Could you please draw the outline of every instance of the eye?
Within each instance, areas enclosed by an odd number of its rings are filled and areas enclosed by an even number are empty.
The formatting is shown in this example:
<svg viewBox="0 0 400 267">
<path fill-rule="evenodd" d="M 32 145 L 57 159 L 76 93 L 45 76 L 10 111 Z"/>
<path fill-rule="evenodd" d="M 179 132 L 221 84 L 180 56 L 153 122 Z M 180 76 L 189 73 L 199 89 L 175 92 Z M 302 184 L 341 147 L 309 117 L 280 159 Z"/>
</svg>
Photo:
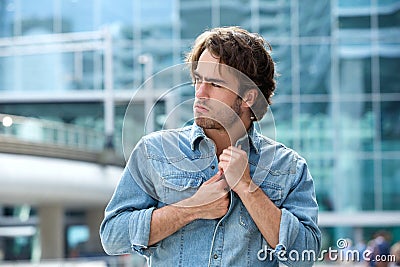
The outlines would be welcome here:
<svg viewBox="0 0 400 267">
<path fill-rule="evenodd" d="M 211 83 L 212 86 L 216 88 L 221 88 L 222 86 L 215 83 Z"/>
</svg>

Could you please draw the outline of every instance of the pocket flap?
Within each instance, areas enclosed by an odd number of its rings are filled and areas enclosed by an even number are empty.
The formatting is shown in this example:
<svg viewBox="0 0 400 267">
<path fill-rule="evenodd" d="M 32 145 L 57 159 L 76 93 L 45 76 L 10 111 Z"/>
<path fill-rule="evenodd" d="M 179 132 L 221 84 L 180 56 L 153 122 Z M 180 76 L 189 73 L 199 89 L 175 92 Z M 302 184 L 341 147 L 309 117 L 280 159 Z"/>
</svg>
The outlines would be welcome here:
<svg viewBox="0 0 400 267">
<path fill-rule="evenodd" d="M 166 176 L 165 175 L 162 179 L 162 183 L 165 187 L 176 190 L 177 191 L 182 191 L 186 190 L 190 188 L 197 188 L 201 185 L 202 181 L 202 177 L 200 175 L 188 174 L 184 174 L 180 173 L 175 175 L 173 174 Z"/>
</svg>

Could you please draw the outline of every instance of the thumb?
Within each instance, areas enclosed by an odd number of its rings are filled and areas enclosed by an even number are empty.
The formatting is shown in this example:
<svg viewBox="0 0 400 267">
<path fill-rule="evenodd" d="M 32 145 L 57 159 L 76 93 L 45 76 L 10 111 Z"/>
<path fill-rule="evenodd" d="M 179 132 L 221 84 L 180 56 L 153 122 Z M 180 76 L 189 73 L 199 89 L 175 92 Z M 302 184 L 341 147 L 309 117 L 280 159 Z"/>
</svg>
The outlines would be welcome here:
<svg viewBox="0 0 400 267">
<path fill-rule="evenodd" d="M 220 169 L 215 175 L 205 182 L 202 184 L 208 184 L 213 183 L 221 179 L 221 177 L 223 173 Z"/>
</svg>

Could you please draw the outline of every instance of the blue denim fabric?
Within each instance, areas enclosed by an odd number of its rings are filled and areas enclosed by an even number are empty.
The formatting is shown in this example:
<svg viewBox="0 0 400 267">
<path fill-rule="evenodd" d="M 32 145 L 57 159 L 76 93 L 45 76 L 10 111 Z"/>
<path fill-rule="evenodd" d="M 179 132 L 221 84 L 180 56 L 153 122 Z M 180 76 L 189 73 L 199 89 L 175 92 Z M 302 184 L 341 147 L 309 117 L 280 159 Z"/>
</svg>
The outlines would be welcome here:
<svg viewBox="0 0 400 267">
<path fill-rule="evenodd" d="M 213 141 L 205 136 L 203 129 L 194 124 L 180 129 L 156 132 L 142 138 L 135 147 L 125 168 L 120 181 L 105 211 L 105 217 L 101 225 L 100 234 L 104 249 L 109 254 L 123 254 L 136 252 L 147 257 L 150 266 L 274 266 L 278 266 L 279 261 L 289 266 L 312 266 L 312 261 L 297 261 L 305 259 L 301 257 L 303 251 L 308 251 L 307 255 L 318 254 L 320 247 L 321 234 L 317 224 L 318 206 L 316 201 L 313 181 L 304 159 L 292 150 L 259 134 L 252 125 L 247 137 L 238 141 L 237 145 L 241 144 L 243 150 L 248 152 L 251 177 L 282 212 L 279 236 L 279 244 L 274 251 L 263 237 L 237 194 L 231 191 L 229 210 L 223 218 L 216 220 L 195 220 L 168 237 L 153 246 L 148 246 L 151 218 L 153 210 L 178 201 L 193 195 L 201 184 L 218 172 L 218 164 Z"/>
</svg>

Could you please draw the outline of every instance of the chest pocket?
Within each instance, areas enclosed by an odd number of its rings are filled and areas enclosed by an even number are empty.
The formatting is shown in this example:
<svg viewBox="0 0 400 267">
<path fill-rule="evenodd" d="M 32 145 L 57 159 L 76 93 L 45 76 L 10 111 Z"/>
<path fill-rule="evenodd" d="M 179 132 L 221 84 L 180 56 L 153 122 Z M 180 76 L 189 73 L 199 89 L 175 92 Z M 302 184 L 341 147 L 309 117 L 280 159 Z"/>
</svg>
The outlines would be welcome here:
<svg viewBox="0 0 400 267">
<path fill-rule="evenodd" d="M 159 192 L 160 200 L 167 204 L 171 204 L 187 198 L 192 196 L 198 189 L 202 183 L 203 179 L 202 173 L 182 172 L 171 172 L 167 174 L 163 174 L 161 177 L 161 192 Z"/>
<path fill-rule="evenodd" d="M 158 200 L 166 204 L 172 204 L 192 196 L 206 179 L 206 171 L 213 159 L 211 156 L 202 154 L 190 155 L 190 157 L 177 150 L 173 157 L 165 157 L 154 155 L 152 155 L 151 166 L 152 180 L 157 192 Z"/>
</svg>

